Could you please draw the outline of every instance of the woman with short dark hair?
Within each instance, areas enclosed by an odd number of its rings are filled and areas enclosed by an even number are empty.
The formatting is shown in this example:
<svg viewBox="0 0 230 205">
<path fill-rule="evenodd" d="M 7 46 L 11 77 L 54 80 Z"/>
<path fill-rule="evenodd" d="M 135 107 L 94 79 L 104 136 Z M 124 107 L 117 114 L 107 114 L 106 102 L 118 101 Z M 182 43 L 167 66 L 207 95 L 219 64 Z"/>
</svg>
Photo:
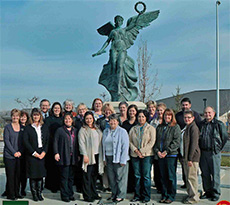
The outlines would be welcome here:
<svg viewBox="0 0 230 205">
<path fill-rule="evenodd" d="M 65 114 L 64 119 L 64 124 L 62 127 L 58 128 L 55 134 L 53 146 L 54 153 L 54 157 L 58 166 L 58 168 L 60 172 L 60 185 L 61 197 L 62 201 L 67 202 L 74 201 L 75 199 L 73 195 L 74 195 L 73 189 L 72 187 L 74 183 L 74 175 L 75 169 L 78 163 L 79 151 L 78 141 L 77 134 L 77 130 L 73 125 L 74 120 L 72 115 L 70 114 Z"/>
<path fill-rule="evenodd" d="M 153 156 L 154 155 L 153 148 L 156 138 L 156 132 L 154 127 L 148 124 L 148 112 L 145 110 L 139 110 L 137 116 L 138 120 L 138 124 L 136 126 L 132 127 L 129 133 L 130 145 L 130 149 L 131 161 L 134 169 L 135 183 L 135 195 L 131 202 L 141 201 L 145 203 L 149 202 L 151 198 L 151 171 Z"/>
<path fill-rule="evenodd" d="M 107 173 L 112 193 L 111 199 L 115 202 L 119 202 L 123 201 L 126 196 L 127 186 L 128 171 L 129 149 L 129 139 L 127 131 L 119 126 L 119 122 L 118 118 L 115 114 L 111 114 L 109 118 L 109 123 L 110 127 L 105 129 L 103 133 L 103 138 L 102 142 L 103 146 L 103 160 L 106 166 Z"/>
<path fill-rule="evenodd" d="M 177 124 L 173 110 L 167 108 L 164 113 L 163 116 L 163 120 L 162 124 L 158 125 L 156 132 L 157 134 L 156 143 L 154 149 L 155 153 L 157 156 L 160 170 L 162 189 L 162 197 L 160 201 L 158 202 L 163 203 L 168 203 L 168 204 L 172 203 L 175 199 L 176 192 L 177 186 L 176 172 L 177 164 L 177 160 L 178 150 L 180 146 L 181 131 L 179 125 Z"/>
<path fill-rule="evenodd" d="M 41 194 L 42 192 L 42 180 L 46 175 L 45 160 L 45 156 L 48 150 L 49 131 L 47 126 L 43 123 L 43 118 L 41 112 L 38 108 L 33 108 L 31 114 L 30 123 L 27 127 L 26 125 L 23 135 L 23 140 L 25 148 L 26 154 L 26 159 L 27 177 L 29 178 L 30 182 L 30 187 L 32 195 L 34 201 L 43 201 L 44 199 Z"/>
</svg>

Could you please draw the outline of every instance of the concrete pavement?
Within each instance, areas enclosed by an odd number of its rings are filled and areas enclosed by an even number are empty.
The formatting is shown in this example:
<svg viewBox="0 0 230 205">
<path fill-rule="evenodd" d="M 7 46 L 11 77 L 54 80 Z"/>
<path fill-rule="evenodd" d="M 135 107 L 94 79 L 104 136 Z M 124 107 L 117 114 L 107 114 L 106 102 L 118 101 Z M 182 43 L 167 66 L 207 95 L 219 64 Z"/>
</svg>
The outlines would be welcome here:
<svg viewBox="0 0 230 205">
<path fill-rule="evenodd" d="M 29 189 L 29 185 L 27 183 L 27 189 L 26 187 L 27 195 L 24 199 L 20 199 L 19 202 L 20 201 L 24 200 L 29 201 L 29 205 L 53 205 L 66 204 L 66 203 L 61 201 L 60 196 L 60 192 L 56 193 L 52 193 L 48 190 L 44 188 L 43 195 L 45 199 L 45 200 L 41 202 L 33 202 L 32 197 Z M 221 170 L 221 190 L 222 194 L 220 200 L 218 201 L 225 200 L 230 201 L 230 168 L 226 168 L 222 167 Z M 179 187 L 183 184 L 182 180 L 181 169 L 181 168 L 178 164 L 177 175 L 177 181 L 178 185 L 177 194 L 175 202 L 172 203 L 175 204 L 184 204 L 180 201 L 186 196 L 186 190 Z M 147 204 L 151 205 L 156 204 L 161 204 L 157 202 L 161 199 L 161 195 L 156 193 L 156 191 L 155 187 L 152 187 L 151 201 Z M 91 203 L 87 203 L 83 201 L 83 199 L 82 194 L 75 192 L 74 196 L 76 199 L 75 201 L 68 203 L 69 204 L 74 205 L 82 205 L 89 204 Z M 0 193 L 2 194 L 5 188 L 5 169 L 1 167 L 0 172 Z M 123 205 L 128 204 L 137 205 L 142 203 L 131 203 L 129 200 L 133 198 L 133 194 L 127 194 L 127 199 L 122 202 L 118 204 Z M 106 200 L 110 195 L 109 191 L 105 193 L 100 193 L 103 199 L 102 202 L 105 204 L 113 204 L 110 202 L 106 201 Z M 206 199 L 200 201 L 199 204 L 217 204 L 217 202 L 213 202 Z M 202 188 L 201 179 L 199 175 L 199 189 L 202 190 Z M 3 197 L 0 198 L 0 202 L 2 205 L 2 201 L 7 200 Z M 99 201 L 95 201 L 95 202 L 90 204 L 93 204 L 97 204 L 98 202 Z"/>
</svg>

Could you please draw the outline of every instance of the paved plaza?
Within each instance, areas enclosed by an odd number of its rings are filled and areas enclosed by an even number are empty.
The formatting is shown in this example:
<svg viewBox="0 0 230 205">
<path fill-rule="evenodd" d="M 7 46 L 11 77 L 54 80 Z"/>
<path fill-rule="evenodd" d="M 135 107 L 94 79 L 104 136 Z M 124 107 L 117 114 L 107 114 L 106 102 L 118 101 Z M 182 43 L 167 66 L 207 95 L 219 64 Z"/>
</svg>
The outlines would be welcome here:
<svg viewBox="0 0 230 205">
<path fill-rule="evenodd" d="M 46 189 L 44 189 L 43 194 L 45 200 L 41 202 L 33 202 L 32 197 L 29 189 L 29 185 L 27 183 L 27 196 L 23 199 L 19 199 L 29 201 L 29 205 L 37 205 L 41 204 L 50 205 L 67 204 L 67 203 L 61 201 L 60 196 L 60 192 L 56 193 L 53 193 Z M 220 200 L 218 201 L 225 200 L 230 201 L 230 168 L 226 168 L 222 167 L 221 170 L 221 190 L 222 194 Z M 178 186 L 176 200 L 171 204 L 184 204 L 180 201 L 186 196 L 186 190 L 179 187 L 183 184 L 182 180 L 181 169 L 180 165 L 178 165 L 177 172 L 177 178 Z M 151 201 L 148 203 L 149 205 L 156 204 L 161 204 L 157 202 L 160 200 L 161 195 L 156 193 L 156 191 L 155 187 L 152 187 Z M 0 193 L 2 194 L 5 188 L 5 169 L 1 167 L 0 172 Z M 89 204 L 83 201 L 83 199 L 82 194 L 75 192 L 74 196 L 76 199 L 75 201 L 68 203 L 69 204 L 76 205 L 74 204 L 80 205 Z M 113 204 L 111 203 L 106 200 L 110 195 L 109 191 L 105 193 L 100 193 L 102 197 L 102 198 L 101 204 Z M 131 203 L 129 200 L 133 198 L 133 194 L 127 194 L 126 200 L 122 201 L 124 202 L 118 203 L 121 205 L 130 204 L 134 205 L 135 204 L 137 205 L 139 203 Z M 217 204 L 217 202 L 213 202 L 206 199 L 201 201 L 200 200 L 199 204 Z M 199 176 L 199 189 L 201 192 L 202 188 L 201 179 Z M 4 197 L 0 197 L 0 202 L 7 199 L 4 198 Z M 98 200 L 91 204 L 98 204 L 99 202 Z"/>
</svg>

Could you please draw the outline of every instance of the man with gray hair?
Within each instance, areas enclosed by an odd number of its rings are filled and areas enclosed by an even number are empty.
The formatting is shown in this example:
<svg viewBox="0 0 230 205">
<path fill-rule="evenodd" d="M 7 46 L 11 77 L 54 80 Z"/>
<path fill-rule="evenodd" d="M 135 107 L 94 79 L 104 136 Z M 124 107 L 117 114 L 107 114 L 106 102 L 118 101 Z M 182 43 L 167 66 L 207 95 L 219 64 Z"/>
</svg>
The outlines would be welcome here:
<svg viewBox="0 0 230 205">
<path fill-rule="evenodd" d="M 204 109 L 204 115 L 205 119 L 201 122 L 200 127 L 200 131 L 199 144 L 201 152 L 200 164 L 203 187 L 205 193 L 199 199 L 205 199 L 209 198 L 213 201 L 218 201 L 221 193 L 220 188 L 220 173 L 221 157 L 221 153 L 220 153 L 224 146 L 227 141 L 228 136 L 227 131 L 223 123 L 215 118 L 215 109 L 209 106 Z"/>
</svg>

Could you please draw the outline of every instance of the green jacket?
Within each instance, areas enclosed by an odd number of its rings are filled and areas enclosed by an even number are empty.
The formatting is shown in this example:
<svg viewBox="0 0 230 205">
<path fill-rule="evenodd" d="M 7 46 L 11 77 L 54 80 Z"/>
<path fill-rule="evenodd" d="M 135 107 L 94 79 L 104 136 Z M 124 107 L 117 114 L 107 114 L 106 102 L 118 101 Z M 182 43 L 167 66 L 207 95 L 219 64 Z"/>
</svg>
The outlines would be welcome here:
<svg viewBox="0 0 230 205">
<path fill-rule="evenodd" d="M 159 150 L 160 152 L 161 140 L 164 128 L 165 129 L 162 152 L 165 151 L 167 152 L 167 155 L 176 155 L 178 154 L 178 150 L 180 146 L 181 135 L 181 131 L 179 126 L 177 123 L 176 125 L 172 127 L 165 125 L 159 124 L 156 130 L 156 142 L 154 147 L 154 151 L 156 155 L 156 157 Z"/>
</svg>

